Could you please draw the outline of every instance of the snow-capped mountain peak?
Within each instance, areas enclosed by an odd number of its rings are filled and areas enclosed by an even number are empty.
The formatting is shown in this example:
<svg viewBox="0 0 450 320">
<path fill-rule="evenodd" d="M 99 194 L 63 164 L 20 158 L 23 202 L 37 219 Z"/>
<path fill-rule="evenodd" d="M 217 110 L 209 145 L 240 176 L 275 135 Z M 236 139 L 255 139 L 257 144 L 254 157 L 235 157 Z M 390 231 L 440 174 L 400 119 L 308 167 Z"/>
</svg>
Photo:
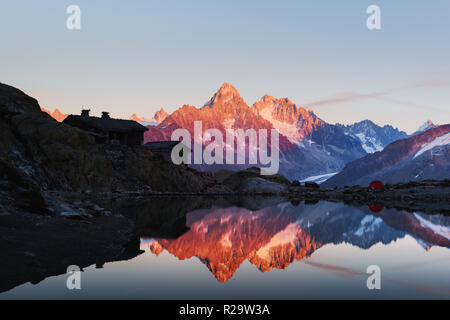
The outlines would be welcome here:
<svg viewBox="0 0 450 320">
<path fill-rule="evenodd" d="M 274 128 L 289 139 L 293 143 L 298 143 L 311 133 L 312 130 L 317 127 L 324 124 L 313 112 L 297 106 L 297 105 L 287 98 L 276 98 L 266 94 L 259 101 L 255 102 L 252 109 L 257 114 L 272 124 Z"/>
<path fill-rule="evenodd" d="M 129 119 L 140 123 L 145 126 L 149 125 L 151 126 L 155 126 L 157 125 L 163 121 L 168 117 L 168 113 L 162 108 L 155 112 L 154 117 L 150 118 L 142 117 L 137 116 L 134 112 L 132 115 Z"/>
<path fill-rule="evenodd" d="M 359 139 L 364 150 L 368 153 L 374 153 L 378 151 L 382 151 L 386 145 L 394 141 L 401 139 L 408 137 L 407 136 L 406 132 L 397 129 L 389 125 L 386 125 L 382 127 L 369 120 L 365 120 L 346 126 L 337 124 L 342 127 L 346 133 L 346 134 L 351 135 Z"/>
<path fill-rule="evenodd" d="M 413 136 L 428 130 L 436 127 L 436 125 L 430 120 L 428 120 L 418 128 L 411 136 Z"/>
</svg>

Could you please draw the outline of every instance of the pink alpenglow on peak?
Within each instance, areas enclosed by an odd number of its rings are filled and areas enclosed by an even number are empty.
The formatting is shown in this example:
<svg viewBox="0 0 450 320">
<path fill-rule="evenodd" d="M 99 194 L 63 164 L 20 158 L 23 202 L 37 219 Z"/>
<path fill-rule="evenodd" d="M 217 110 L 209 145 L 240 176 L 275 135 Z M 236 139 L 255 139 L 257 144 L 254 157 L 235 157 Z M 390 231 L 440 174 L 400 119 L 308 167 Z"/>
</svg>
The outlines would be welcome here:
<svg viewBox="0 0 450 320">
<path fill-rule="evenodd" d="M 140 122 L 145 120 L 145 118 L 142 118 L 138 117 L 134 112 L 131 117 L 130 116 L 129 120 L 137 121 L 135 122 Z"/>
<path fill-rule="evenodd" d="M 333 173 L 342 169 L 349 160 L 354 160 L 366 154 L 355 138 L 345 134 L 344 130 L 333 125 L 328 124 L 316 116 L 313 112 L 297 106 L 287 98 L 277 98 L 267 95 L 250 107 L 233 85 L 225 82 L 212 96 L 204 106 L 199 108 L 191 105 L 184 105 L 172 113 L 157 126 L 146 126 L 150 130 L 145 133 L 144 142 L 161 141 L 171 141 L 172 133 L 178 129 L 186 129 L 193 141 L 194 133 L 194 123 L 198 121 L 202 123 L 202 136 L 206 136 L 203 132 L 213 129 L 221 133 L 224 138 L 228 130 L 235 132 L 239 130 L 246 132 L 250 129 L 258 131 L 265 130 L 269 133 L 275 130 L 279 132 L 280 173 L 291 179 L 304 179 L 308 177 Z M 213 165 L 191 164 L 195 169 L 209 171 L 224 169 L 238 169 L 243 168 L 251 163 L 246 161 L 243 166 L 238 165 L 218 164 Z M 209 139 L 202 145 L 205 149 L 212 143 Z M 249 161 L 249 150 L 246 146 L 245 157 Z M 270 148 L 270 139 L 268 139 L 268 148 Z M 187 145 L 194 145 L 192 140 Z M 259 167 L 263 166 L 258 162 Z M 235 146 L 234 150 L 239 150 Z"/>
<path fill-rule="evenodd" d="M 412 135 L 412 136 L 416 135 L 433 128 L 437 127 L 438 126 L 431 121 L 432 120 L 427 120 L 424 124 L 419 127 Z"/>
<path fill-rule="evenodd" d="M 160 110 L 156 111 L 153 117 L 154 120 L 159 123 L 163 121 L 168 117 L 168 113 L 162 108 Z"/>
<path fill-rule="evenodd" d="M 212 108 L 219 113 L 232 114 L 236 112 L 236 110 L 240 109 L 244 107 L 248 107 L 243 99 L 238 92 L 235 87 L 228 83 L 224 83 L 208 102 L 204 106 L 205 109 L 207 107 Z"/>
<path fill-rule="evenodd" d="M 168 117 L 168 113 L 162 108 L 155 112 L 154 117 L 150 118 L 142 117 L 137 116 L 134 112 L 132 115 L 129 119 L 140 123 L 145 126 L 150 125 L 154 126 L 159 124 L 163 121 Z"/>
<path fill-rule="evenodd" d="M 254 112 L 258 114 L 263 118 L 271 123 L 280 133 L 288 138 L 290 142 L 295 143 L 299 142 L 311 133 L 314 129 L 325 124 L 313 112 L 297 106 L 287 98 L 276 98 L 266 94 L 259 101 L 255 102 L 253 106 Z"/>
<path fill-rule="evenodd" d="M 69 114 L 64 114 L 57 109 L 55 109 L 52 113 L 50 110 L 43 108 L 41 108 L 41 111 L 46 113 L 50 115 L 53 118 L 59 122 L 65 121 L 64 120 L 68 115 Z"/>
</svg>

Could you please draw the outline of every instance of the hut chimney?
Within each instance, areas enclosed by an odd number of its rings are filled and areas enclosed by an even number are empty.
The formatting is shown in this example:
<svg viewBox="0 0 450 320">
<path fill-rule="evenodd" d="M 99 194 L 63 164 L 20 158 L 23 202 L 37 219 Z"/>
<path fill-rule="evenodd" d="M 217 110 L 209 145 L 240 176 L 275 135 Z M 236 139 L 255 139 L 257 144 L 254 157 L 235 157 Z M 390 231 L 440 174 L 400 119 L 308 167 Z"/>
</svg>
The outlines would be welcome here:
<svg viewBox="0 0 450 320">
<path fill-rule="evenodd" d="M 109 112 L 102 112 L 102 119 L 110 119 Z"/>
<path fill-rule="evenodd" d="M 88 109 L 82 109 L 81 112 L 81 116 L 84 117 L 88 117 L 90 116 L 89 112 L 90 114 L 90 110 Z"/>
</svg>

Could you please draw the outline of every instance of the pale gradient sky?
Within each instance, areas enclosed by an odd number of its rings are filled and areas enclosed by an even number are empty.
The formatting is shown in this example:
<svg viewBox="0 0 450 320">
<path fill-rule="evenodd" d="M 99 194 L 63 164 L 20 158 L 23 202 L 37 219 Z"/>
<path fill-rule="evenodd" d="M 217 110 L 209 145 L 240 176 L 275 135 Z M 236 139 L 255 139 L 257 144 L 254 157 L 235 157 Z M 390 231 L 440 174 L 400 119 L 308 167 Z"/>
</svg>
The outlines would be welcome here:
<svg viewBox="0 0 450 320">
<path fill-rule="evenodd" d="M 266 93 L 279 97 L 288 97 L 298 105 L 312 109 L 323 119 L 329 122 L 350 123 L 368 118 L 381 125 L 387 123 L 411 132 L 428 119 L 440 124 L 450 122 L 450 0 L 405 0 L 389 1 L 385 0 L 257 1 L 166 0 L 154 1 L 28 0 L 0 0 L 0 82 L 15 86 L 38 99 L 43 107 L 78 114 L 82 106 L 89 106 L 95 115 L 108 109 L 114 117 L 128 117 L 133 113 L 149 117 L 162 106 L 170 113 L 185 103 L 201 107 L 224 82 L 232 83 L 250 106 Z M 71 31 L 66 28 L 66 7 L 71 4 L 80 5 L 82 12 L 82 31 Z M 366 27 L 366 9 L 371 3 L 381 6 L 382 30 L 370 32 Z"/>
</svg>

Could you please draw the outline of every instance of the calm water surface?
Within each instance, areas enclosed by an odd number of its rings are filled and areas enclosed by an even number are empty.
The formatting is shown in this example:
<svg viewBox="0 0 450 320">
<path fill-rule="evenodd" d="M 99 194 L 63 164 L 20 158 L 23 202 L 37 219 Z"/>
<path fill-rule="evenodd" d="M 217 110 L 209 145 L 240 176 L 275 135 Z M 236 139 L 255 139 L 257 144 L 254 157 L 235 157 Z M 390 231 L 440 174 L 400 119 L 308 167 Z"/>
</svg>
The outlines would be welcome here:
<svg viewBox="0 0 450 320">
<path fill-rule="evenodd" d="M 300 203 L 283 202 L 254 208 L 243 205 L 226 206 L 213 204 L 210 208 L 193 210 L 187 213 L 185 223 L 188 228 L 186 232 L 171 238 L 141 235 L 140 244 L 143 253 L 127 261 L 111 262 L 98 269 L 94 265 L 85 269 L 81 276 L 82 290 L 68 290 L 66 286 L 67 274 L 50 277 L 35 285 L 27 283 L 0 294 L 0 299 L 230 299 L 414 299 L 425 298 L 450 299 L 450 217 L 442 215 L 431 215 L 386 209 L 348 206 L 342 203 L 321 202 L 311 205 Z M 368 275 L 365 270 L 371 265 L 378 265 L 381 269 L 381 290 L 369 290 L 366 285 Z"/>
</svg>

